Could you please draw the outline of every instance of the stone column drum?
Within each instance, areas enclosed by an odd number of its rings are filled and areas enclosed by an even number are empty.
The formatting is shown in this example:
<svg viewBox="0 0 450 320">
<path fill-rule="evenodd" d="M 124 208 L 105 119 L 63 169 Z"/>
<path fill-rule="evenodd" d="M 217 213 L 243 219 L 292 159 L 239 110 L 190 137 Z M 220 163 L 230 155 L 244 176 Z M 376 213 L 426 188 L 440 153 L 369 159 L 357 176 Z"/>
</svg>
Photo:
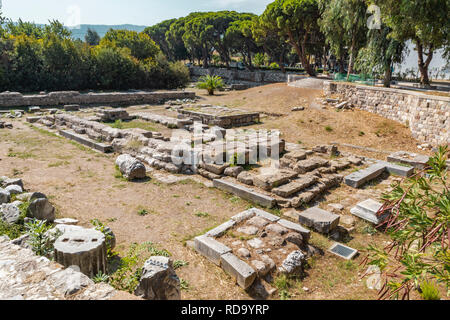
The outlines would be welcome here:
<svg viewBox="0 0 450 320">
<path fill-rule="evenodd" d="M 93 229 L 84 229 L 80 230 L 69 230 L 57 239 L 54 245 L 55 251 L 55 261 L 67 267 L 76 266 L 80 268 L 80 272 L 92 278 L 100 272 L 106 274 L 107 264 L 107 251 L 105 237 L 103 233 Z"/>
</svg>

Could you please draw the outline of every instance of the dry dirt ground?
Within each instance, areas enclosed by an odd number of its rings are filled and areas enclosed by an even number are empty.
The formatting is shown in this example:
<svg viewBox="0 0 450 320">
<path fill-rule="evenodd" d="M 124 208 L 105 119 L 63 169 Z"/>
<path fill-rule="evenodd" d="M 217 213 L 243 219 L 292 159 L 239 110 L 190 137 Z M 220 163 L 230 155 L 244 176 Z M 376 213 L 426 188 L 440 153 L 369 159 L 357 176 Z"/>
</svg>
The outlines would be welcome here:
<svg viewBox="0 0 450 320">
<path fill-rule="evenodd" d="M 185 245 L 186 241 L 224 222 L 234 215 L 250 207 L 249 203 L 197 182 L 185 180 L 173 185 L 166 185 L 154 179 L 141 183 L 127 182 L 117 177 L 114 164 L 115 156 L 98 153 L 68 140 L 26 124 L 23 119 L 13 121 L 14 130 L 0 129 L 0 175 L 23 178 L 26 189 L 46 193 L 57 209 L 57 217 L 67 217 L 79 219 L 82 226 L 90 226 L 90 219 L 98 219 L 112 228 L 117 237 L 117 251 L 124 256 L 132 243 L 152 242 L 169 251 L 173 259 L 188 261 L 188 265 L 176 270 L 186 285 L 182 293 L 182 299 L 252 299 L 251 295 L 241 289 L 219 268 Z M 386 150 L 415 150 L 415 141 L 411 139 L 408 129 L 399 124 L 362 111 L 337 112 L 330 109 L 316 109 L 300 102 L 305 98 L 312 102 L 319 93 L 314 90 L 291 89 L 284 85 L 270 85 L 241 92 L 223 92 L 211 98 L 199 92 L 202 102 L 218 104 L 285 115 L 281 117 L 267 116 L 258 127 L 278 128 L 283 131 L 285 139 L 291 142 L 299 141 L 310 146 L 333 141 L 351 143 Z M 314 233 L 311 243 L 325 251 L 325 255 L 312 258 L 305 279 L 278 282 L 279 292 L 292 299 L 375 299 L 378 292 L 367 289 L 360 277 L 366 269 L 359 266 L 364 253 L 349 263 L 326 252 L 333 241 Z M 352 205 L 365 198 L 379 194 L 392 180 L 386 180 L 368 186 L 356 193 L 345 185 L 324 196 L 320 205 L 326 209 L 328 203 L 345 203 L 347 214 Z M 348 245 L 362 251 L 370 242 L 381 244 L 388 239 L 380 233 L 369 235 L 373 232 L 366 224 L 359 221 Z M 308 108 L 304 112 L 290 113 L 291 107 L 304 105 Z M 137 213 L 144 209 L 150 214 L 142 217 Z M 330 133 L 323 128 L 328 125 L 334 130 Z M 377 130 L 383 131 L 380 137 L 374 135 Z M 358 136 L 359 131 L 364 131 L 366 135 Z M 277 293 L 275 299 L 281 298 Z"/>
<path fill-rule="evenodd" d="M 253 111 L 263 112 L 268 114 L 261 119 L 262 123 L 252 127 L 257 128 L 262 127 L 270 129 L 280 129 L 285 140 L 295 143 L 301 143 L 308 147 L 335 142 L 367 147 L 384 151 L 396 151 L 400 150 L 425 153 L 417 149 L 418 141 L 412 138 L 410 130 L 404 125 L 399 123 L 365 111 L 357 110 L 345 110 L 337 112 L 333 106 L 322 106 L 315 99 L 324 95 L 322 90 L 298 88 L 290 87 L 283 83 L 281 84 L 273 84 L 241 91 L 217 92 L 215 96 L 208 96 L 204 90 L 194 89 L 200 98 L 199 102 L 217 105 L 225 105 Z M 385 158 L 387 154 L 370 152 L 363 152 L 356 150 L 360 154 L 375 158 Z M 291 108 L 300 106 L 306 107 L 304 111 L 291 112 Z M 340 147 L 340 149 L 355 153 L 355 149 Z"/>
</svg>

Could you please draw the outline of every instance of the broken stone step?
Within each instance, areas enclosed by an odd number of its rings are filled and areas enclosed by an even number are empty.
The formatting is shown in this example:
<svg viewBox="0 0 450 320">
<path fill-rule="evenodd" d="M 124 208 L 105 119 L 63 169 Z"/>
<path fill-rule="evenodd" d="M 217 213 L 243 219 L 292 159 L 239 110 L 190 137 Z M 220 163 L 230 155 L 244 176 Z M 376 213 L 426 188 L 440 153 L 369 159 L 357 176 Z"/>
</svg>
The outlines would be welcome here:
<svg viewBox="0 0 450 320">
<path fill-rule="evenodd" d="M 244 199 L 255 203 L 260 205 L 264 207 L 271 208 L 275 205 L 275 199 L 271 197 L 257 192 L 251 189 L 223 179 L 214 179 L 213 182 L 213 186 L 219 189 L 236 195 Z"/>
<path fill-rule="evenodd" d="M 234 277 L 239 286 L 245 289 L 251 286 L 256 278 L 257 274 L 254 269 L 245 262 L 240 259 L 231 253 L 227 253 L 220 256 L 221 265 L 222 269 L 227 273 Z"/>
<path fill-rule="evenodd" d="M 253 184 L 258 187 L 264 190 L 269 191 L 273 188 L 286 184 L 290 180 L 297 177 L 298 175 L 297 173 L 289 170 L 280 170 L 276 172 L 271 174 L 264 174 L 258 175 L 253 178 Z"/>
<path fill-rule="evenodd" d="M 377 216 L 378 211 L 380 210 L 383 204 L 376 201 L 372 199 L 368 199 L 364 201 L 357 204 L 358 205 L 349 211 L 354 215 L 362 219 L 377 225 L 383 222 L 389 215 L 389 213 L 387 213 L 382 216 Z"/>
<path fill-rule="evenodd" d="M 231 249 L 221 243 L 217 241 L 212 238 L 205 235 L 194 238 L 194 247 L 198 252 L 204 256 L 209 260 L 219 266 L 220 266 L 221 262 L 221 255 L 231 252 Z"/>
<path fill-rule="evenodd" d="M 296 197 L 290 199 L 290 203 L 292 207 L 297 208 L 310 202 L 319 197 L 328 190 L 332 188 L 336 187 L 340 185 L 342 181 L 342 176 L 338 175 L 332 175 L 334 176 L 329 176 L 320 180 L 316 183 L 306 189 Z"/>
<path fill-rule="evenodd" d="M 387 159 L 388 162 L 399 163 L 406 164 L 421 170 L 425 168 L 430 158 L 430 157 L 425 155 L 421 155 L 404 151 L 398 151 L 388 156 Z"/>
<path fill-rule="evenodd" d="M 60 130 L 59 133 L 62 136 L 75 141 L 79 143 L 104 153 L 109 153 L 113 151 L 113 147 L 111 145 L 98 142 L 91 139 L 82 135 L 66 130 Z"/>
<path fill-rule="evenodd" d="M 286 159 L 296 161 L 305 160 L 307 156 L 307 154 L 305 151 L 301 150 L 296 150 L 288 153 L 284 156 Z"/>
<path fill-rule="evenodd" d="M 324 210 L 317 207 L 312 207 L 303 212 L 299 212 L 299 222 L 304 225 L 311 228 L 320 233 L 327 234 L 336 228 L 339 224 L 340 216 Z"/>
<path fill-rule="evenodd" d="M 221 175 L 224 173 L 225 169 L 229 167 L 229 165 L 228 163 L 222 164 L 221 165 L 203 162 L 200 164 L 201 168 L 202 168 L 216 175 Z"/>
<path fill-rule="evenodd" d="M 40 121 L 42 117 L 38 116 L 35 116 L 31 117 L 27 117 L 26 120 L 28 123 L 35 123 L 39 121 L 39 119 Z"/>
<path fill-rule="evenodd" d="M 386 166 L 386 170 L 391 174 L 393 174 L 404 177 L 409 177 L 413 175 L 414 173 L 414 167 L 413 167 L 406 165 L 399 165 L 394 163 L 386 162 L 377 162 L 380 163 L 384 163 Z"/>
<path fill-rule="evenodd" d="M 313 158 L 297 162 L 293 167 L 294 168 L 292 169 L 298 173 L 303 174 L 311 171 L 320 167 L 327 166 L 329 163 L 329 161 L 321 158 L 315 157 L 313 157 Z"/>
<path fill-rule="evenodd" d="M 284 219 L 280 219 L 277 223 L 284 227 L 293 231 L 297 232 L 301 234 L 305 243 L 306 243 L 309 241 L 311 232 L 307 229 L 298 224 Z"/>
<path fill-rule="evenodd" d="M 284 198 L 288 198 L 290 196 L 307 188 L 312 185 L 318 181 L 318 177 L 316 176 L 308 176 L 303 178 L 302 178 L 291 182 L 280 187 L 276 188 L 272 190 L 273 193 Z"/>
<path fill-rule="evenodd" d="M 369 181 L 374 179 L 381 175 L 386 169 L 386 165 L 382 163 L 377 163 L 367 168 L 353 173 L 345 177 L 344 182 L 345 180 L 345 184 L 354 188 L 358 188 L 363 185 Z"/>
</svg>

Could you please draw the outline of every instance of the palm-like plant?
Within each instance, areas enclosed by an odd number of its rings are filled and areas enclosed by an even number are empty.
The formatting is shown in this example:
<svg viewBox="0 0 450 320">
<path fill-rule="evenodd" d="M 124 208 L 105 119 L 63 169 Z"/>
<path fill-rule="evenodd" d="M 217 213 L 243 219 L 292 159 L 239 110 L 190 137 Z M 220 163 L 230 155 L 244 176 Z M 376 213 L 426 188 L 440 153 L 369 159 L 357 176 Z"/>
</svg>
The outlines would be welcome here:
<svg viewBox="0 0 450 320">
<path fill-rule="evenodd" d="M 214 91 L 217 89 L 221 89 L 224 87 L 224 83 L 221 77 L 217 76 L 215 76 L 207 75 L 200 78 L 200 80 L 197 84 L 197 88 L 201 89 L 205 89 L 207 90 L 209 95 L 214 95 Z"/>
</svg>

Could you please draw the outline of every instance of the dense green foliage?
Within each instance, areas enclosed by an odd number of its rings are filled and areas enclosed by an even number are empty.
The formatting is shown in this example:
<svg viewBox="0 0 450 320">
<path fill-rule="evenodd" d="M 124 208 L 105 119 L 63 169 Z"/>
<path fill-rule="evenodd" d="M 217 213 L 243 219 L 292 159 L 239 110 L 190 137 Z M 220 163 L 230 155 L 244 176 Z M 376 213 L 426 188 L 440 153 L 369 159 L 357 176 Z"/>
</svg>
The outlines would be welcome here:
<svg viewBox="0 0 450 320">
<path fill-rule="evenodd" d="M 261 22 L 263 26 L 270 30 L 276 31 L 277 35 L 285 39 L 296 51 L 304 68 L 309 75 L 314 75 L 315 73 L 307 56 L 312 53 L 307 45 L 318 41 L 319 35 L 319 27 L 317 23 L 320 16 L 320 13 L 317 0 L 277 0 L 268 5 L 261 17 Z"/>
<path fill-rule="evenodd" d="M 85 36 L 85 41 L 87 44 L 92 46 L 99 45 L 101 39 L 97 32 L 89 28 L 88 28 L 87 32 Z"/>
<path fill-rule="evenodd" d="M 403 41 L 412 40 L 416 46 L 416 50 L 418 55 L 418 65 L 421 76 L 421 82 L 427 86 L 429 82 L 428 68 L 432 60 L 434 53 L 439 49 L 449 46 L 450 12 L 450 0 L 377 0 L 372 2 L 378 5 L 381 9 L 383 21 L 392 30 L 389 36 L 399 41 Z"/>
<path fill-rule="evenodd" d="M 380 213 L 389 212 L 390 216 L 379 228 L 385 230 L 390 236 L 392 240 L 385 248 L 370 246 L 367 260 L 369 264 L 378 266 L 382 272 L 385 284 L 380 292 L 380 298 L 408 298 L 411 290 L 416 290 L 428 299 L 435 299 L 439 295 L 432 286 L 433 281 L 443 285 L 450 294 L 450 253 L 449 249 L 450 203 L 450 190 L 448 184 L 448 170 L 446 166 L 446 162 L 449 152 L 447 147 L 441 147 L 439 151 L 428 163 L 428 168 L 394 187 L 392 192 L 386 193 L 383 197 L 386 203 Z"/>
<path fill-rule="evenodd" d="M 174 88 L 184 85 L 189 78 L 187 69 L 178 61 L 189 61 L 205 67 L 211 66 L 236 67 L 238 61 L 251 70 L 255 67 L 266 69 L 278 65 L 282 71 L 301 69 L 314 76 L 320 68 L 347 73 L 347 80 L 355 73 L 364 73 L 373 78 L 384 77 L 384 85 L 389 87 L 394 65 L 402 61 L 407 40 L 416 44 L 421 81 L 425 85 L 429 84 L 428 68 L 437 49 L 443 49 L 446 57 L 450 56 L 450 0 L 276 0 L 269 4 L 261 15 L 231 11 L 205 12 L 194 12 L 184 17 L 163 21 L 147 28 L 141 33 L 123 30 L 111 30 L 101 39 L 93 30 L 88 30 L 84 42 L 72 39 L 70 31 L 56 21 L 51 21 L 48 26 L 41 27 L 20 20 L 16 23 L 0 19 L 2 26 L 0 30 L 0 90 L 31 91 L 77 89 Z M 371 22 L 376 21 L 382 28 L 373 29 Z"/>
<path fill-rule="evenodd" d="M 187 68 L 181 63 L 169 63 L 153 40 L 145 33 L 123 30 L 111 30 L 96 44 L 98 40 L 94 33 L 86 34 L 87 43 L 77 40 L 72 40 L 70 32 L 57 21 L 53 21 L 48 25 L 43 27 L 20 21 L 16 23 L 8 22 L 2 29 L 0 41 L 1 54 L 0 65 L 0 90 L 31 92 L 45 90 L 71 90 L 102 89 L 111 90 L 120 89 L 175 88 L 183 86 L 189 81 L 189 74 Z"/>
</svg>

